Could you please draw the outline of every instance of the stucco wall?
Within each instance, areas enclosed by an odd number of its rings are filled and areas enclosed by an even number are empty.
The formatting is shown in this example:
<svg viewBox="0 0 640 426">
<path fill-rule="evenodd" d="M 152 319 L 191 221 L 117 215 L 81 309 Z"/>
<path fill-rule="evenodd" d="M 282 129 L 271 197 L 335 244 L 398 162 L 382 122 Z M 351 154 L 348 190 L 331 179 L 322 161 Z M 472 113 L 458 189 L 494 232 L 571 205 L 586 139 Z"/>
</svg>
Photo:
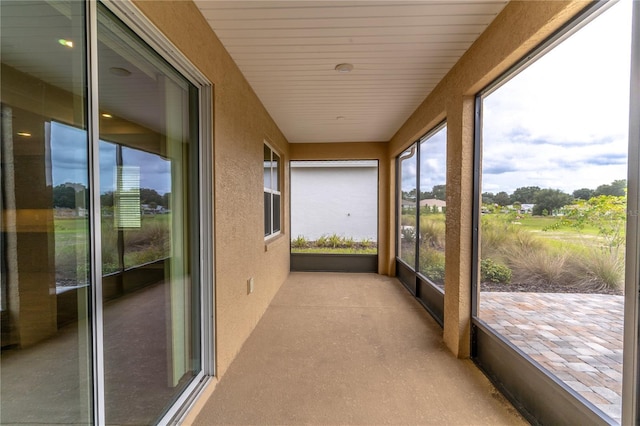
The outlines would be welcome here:
<svg viewBox="0 0 640 426">
<path fill-rule="evenodd" d="M 263 143 L 265 139 L 280 154 L 285 165 L 289 159 L 289 149 L 287 141 L 268 114 L 255 94 L 194 4 L 189 1 L 138 1 L 134 3 L 214 85 L 213 99 L 214 157 L 215 271 L 217 376 L 222 376 L 289 273 L 289 201 L 288 190 L 283 194 L 283 234 L 265 244 L 263 224 Z M 254 277 L 255 291 L 247 295 L 247 280 Z M 288 187 L 288 169 L 281 170 L 284 187 Z"/>
</svg>

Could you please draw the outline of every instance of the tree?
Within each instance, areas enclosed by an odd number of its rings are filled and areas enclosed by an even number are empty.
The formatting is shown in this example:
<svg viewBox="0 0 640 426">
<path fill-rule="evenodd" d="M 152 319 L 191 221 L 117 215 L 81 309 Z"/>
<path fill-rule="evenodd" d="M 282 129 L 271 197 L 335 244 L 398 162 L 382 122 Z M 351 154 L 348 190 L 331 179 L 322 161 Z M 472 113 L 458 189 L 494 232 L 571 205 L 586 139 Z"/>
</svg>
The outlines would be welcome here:
<svg viewBox="0 0 640 426">
<path fill-rule="evenodd" d="M 496 195 L 490 192 L 485 192 L 483 193 L 482 194 L 482 204 L 494 204 L 495 202 L 494 200 L 495 196 Z"/>
<path fill-rule="evenodd" d="M 542 189 L 535 196 L 534 200 L 533 215 L 542 215 L 545 210 L 546 210 L 548 214 L 553 214 L 554 211 L 563 207 L 571 203 L 573 200 L 572 196 L 557 189 Z"/>
<path fill-rule="evenodd" d="M 162 197 L 156 190 L 148 188 L 140 188 L 140 200 L 141 204 L 158 205 L 162 205 L 163 201 Z"/>
<path fill-rule="evenodd" d="M 530 186 L 528 187 L 521 187 L 516 189 L 511 196 L 511 203 L 519 202 L 528 204 L 535 203 L 535 197 L 537 193 L 541 191 L 540 187 L 536 186 Z"/>
<path fill-rule="evenodd" d="M 434 185 L 432 189 L 433 198 L 444 201 L 446 201 L 446 185 Z"/>
<path fill-rule="evenodd" d="M 586 188 L 583 188 L 573 191 L 573 194 L 572 194 L 575 199 L 588 200 L 594 195 L 594 190 L 593 190 Z"/>
<path fill-rule="evenodd" d="M 76 206 L 76 192 L 74 188 L 65 184 L 61 184 L 53 188 L 53 206 L 60 208 L 69 208 L 74 209 Z"/>
<path fill-rule="evenodd" d="M 505 206 L 509 205 L 511 200 L 509 194 L 503 191 L 501 191 L 496 194 L 494 198 L 494 203 L 499 205 L 501 206 Z"/>
<path fill-rule="evenodd" d="M 614 196 L 624 196 L 627 185 L 625 178 L 621 180 L 615 180 L 609 185 L 604 184 L 597 187 L 593 194 L 593 196 L 609 195 Z"/>
<path fill-rule="evenodd" d="M 100 195 L 100 199 L 102 207 L 113 207 L 114 205 L 114 192 L 112 191 L 108 191 Z"/>
<path fill-rule="evenodd" d="M 167 209 L 170 209 L 170 202 L 171 194 L 169 191 L 162 196 L 162 200 L 163 200 L 161 205 Z"/>
<path fill-rule="evenodd" d="M 606 249 L 610 254 L 617 255 L 620 247 L 624 247 L 625 241 L 625 237 L 627 198 L 626 196 L 602 196 L 593 197 L 588 200 L 579 200 L 569 208 L 567 210 L 561 220 L 547 229 L 556 229 L 564 225 L 569 225 L 577 229 L 583 229 L 587 224 L 596 227 L 606 243 Z"/>
<path fill-rule="evenodd" d="M 415 201 L 416 199 L 416 188 L 414 188 L 409 191 L 402 191 L 402 199 L 404 200 L 408 200 Z"/>
</svg>

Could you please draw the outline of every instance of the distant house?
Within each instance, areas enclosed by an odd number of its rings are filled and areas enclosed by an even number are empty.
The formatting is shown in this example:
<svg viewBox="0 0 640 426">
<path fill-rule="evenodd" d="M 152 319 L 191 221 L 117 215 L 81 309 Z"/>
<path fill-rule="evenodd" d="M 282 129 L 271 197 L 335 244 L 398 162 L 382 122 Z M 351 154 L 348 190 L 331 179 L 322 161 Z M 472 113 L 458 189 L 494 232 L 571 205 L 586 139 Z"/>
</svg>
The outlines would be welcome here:
<svg viewBox="0 0 640 426">
<path fill-rule="evenodd" d="M 294 161 L 290 162 L 291 180 L 291 237 L 303 236 L 308 240 L 316 240 L 323 235 L 330 235 L 334 234 L 359 240 L 368 239 L 377 242 L 378 196 L 378 161 Z"/>
<path fill-rule="evenodd" d="M 420 200 L 420 207 L 424 207 L 426 206 L 432 208 L 430 209 L 436 208 L 438 212 L 443 212 L 443 209 L 447 208 L 446 207 L 446 202 L 442 200 L 436 199 L 423 199 L 425 200 Z"/>
<path fill-rule="evenodd" d="M 522 214 L 528 213 L 528 214 L 532 213 L 533 209 L 533 208 L 535 204 L 523 203 L 520 206 L 520 211 L 518 211 Z"/>
</svg>

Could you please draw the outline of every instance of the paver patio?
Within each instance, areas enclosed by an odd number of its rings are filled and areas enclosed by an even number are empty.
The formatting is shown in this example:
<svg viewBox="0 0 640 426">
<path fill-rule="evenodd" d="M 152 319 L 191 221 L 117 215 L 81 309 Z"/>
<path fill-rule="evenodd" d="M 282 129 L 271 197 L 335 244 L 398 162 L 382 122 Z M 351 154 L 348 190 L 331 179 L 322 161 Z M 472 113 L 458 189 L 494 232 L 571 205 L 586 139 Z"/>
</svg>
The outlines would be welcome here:
<svg viewBox="0 0 640 426">
<path fill-rule="evenodd" d="M 615 295 L 587 294 L 482 292 L 480 299 L 480 318 L 522 351 L 617 422 L 621 420 L 624 297 Z"/>
</svg>

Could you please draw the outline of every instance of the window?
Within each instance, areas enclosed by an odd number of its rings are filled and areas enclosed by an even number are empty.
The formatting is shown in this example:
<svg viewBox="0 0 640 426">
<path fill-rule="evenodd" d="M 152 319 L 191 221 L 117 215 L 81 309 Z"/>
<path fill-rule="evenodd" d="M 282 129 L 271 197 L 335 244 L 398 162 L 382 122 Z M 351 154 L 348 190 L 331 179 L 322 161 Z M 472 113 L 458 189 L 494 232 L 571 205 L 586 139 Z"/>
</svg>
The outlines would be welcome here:
<svg viewBox="0 0 640 426">
<path fill-rule="evenodd" d="M 264 146 L 264 222 L 265 238 L 279 233 L 281 229 L 281 203 L 280 180 L 280 156 L 266 144 Z"/>
</svg>

